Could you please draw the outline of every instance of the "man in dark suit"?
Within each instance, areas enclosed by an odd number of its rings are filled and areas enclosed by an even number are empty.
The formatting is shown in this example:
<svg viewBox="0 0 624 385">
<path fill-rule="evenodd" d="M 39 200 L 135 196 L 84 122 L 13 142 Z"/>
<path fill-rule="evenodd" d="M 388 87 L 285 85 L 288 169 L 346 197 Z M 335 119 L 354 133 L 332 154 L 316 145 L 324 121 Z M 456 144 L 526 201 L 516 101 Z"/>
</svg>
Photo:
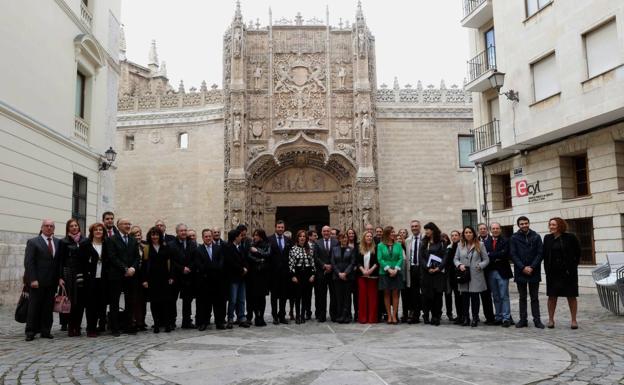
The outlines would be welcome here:
<svg viewBox="0 0 624 385">
<path fill-rule="evenodd" d="M 321 229 L 322 238 L 317 241 L 317 253 L 314 257 L 316 266 L 315 289 L 315 317 L 320 322 L 325 322 L 327 315 L 327 293 L 329 290 L 330 298 L 330 304 L 329 308 L 330 318 L 334 323 L 337 319 L 336 298 L 332 273 L 331 256 L 331 250 L 339 245 L 337 239 L 331 237 L 331 227 L 325 226 Z"/>
<path fill-rule="evenodd" d="M 495 308 L 495 323 L 504 327 L 508 327 L 513 324 L 511 313 L 509 294 L 509 279 L 513 277 L 510 263 L 509 246 L 509 241 L 501 235 L 501 228 L 499 223 L 492 223 L 490 227 L 491 235 L 484 243 L 490 261 L 486 279 L 489 281 Z"/>
<path fill-rule="evenodd" d="M 272 253 L 270 262 L 271 272 L 271 285 L 270 289 L 271 299 L 271 309 L 274 324 L 288 324 L 288 320 L 286 320 L 286 302 L 289 296 L 290 278 L 288 263 L 289 252 L 292 247 L 292 240 L 284 235 L 285 227 L 284 221 L 278 220 L 275 225 L 275 233 L 269 237 L 269 241 Z"/>
<path fill-rule="evenodd" d="M 106 239 L 107 245 L 107 253 L 105 262 L 109 297 L 110 313 L 110 327 L 113 336 L 120 336 L 119 309 L 119 301 L 122 291 L 124 292 L 125 308 L 125 318 L 124 327 L 126 332 L 130 334 L 135 334 L 136 330 L 132 319 L 133 309 L 135 304 L 133 287 L 136 285 L 136 273 L 139 267 L 140 256 L 137 242 L 135 238 L 129 234 L 131 224 L 129 220 L 121 217 L 117 222 L 118 234 Z"/>
<path fill-rule="evenodd" d="M 177 300 L 179 296 L 182 300 L 182 329 L 193 329 L 195 326 L 192 321 L 192 302 L 195 297 L 193 285 L 194 272 L 192 269 L 192 254 L 197 245 L 188 238 L 188 230 L 185 224 L 181 223 L 176 226 L 176 236 L 173 241 L 166 243 L 176 250 L 176 257 L 174 261 L 174 266 L 176 279 L 172 288 L 172 300 L 170 306 L 170 320 L 174 324 L 170 327 L 175 328 L 177 313 Z M 197 302 L 196 304 L 196 314 L 197 312 Z"/>
<path fill-rule="evenodd" d="M 211 312 L 214 312 L 215 323 L 217 328 L 221 330 L 225 329 L 225 315 L 226 291 L 223 269 L 223 257 L 222 248 L 213 243 L 212 234 L 212 230 L 208 229 L 203 229 L 202 234 L 203 244 L 197 246 L 193 253 L 193 269 L 195 272 L 195 284 L 197 296 L 196 305 L 197 312 L 196 321 L 199 331 L 205 331 L 210 323 Z"/>
<path fill-rule="evenodd" d="M 488 325 L 493 325 L 496 323 L 494 317 L 494 309 L 492 299 L 492 294 L 489 281 L 486 278 L 487 290 L 480 293 L 481 302 L 484 315 L 486 319 L 485 324 Z M 491 235 L 490 237 L 488 226 L 484 223 L 479 223 L 478 226 L 478 239 L 485 244 L 486 242 L 491 241 Z M 484 270 L 485 277 L 487 277 L 491 271 L 491 265 L 488 265 Z"/>
<path fill-rule="evenodd" d="M 60 246 L 60 240 L 54 237 L 55 224 L 52 220 L 46 219 L 42 222 L 40 235 L 27 241 L 24 264 L 26 282 L 29 286 L 29 302 L 26 329 L 26 341 L 32 341 L 36 333 L 40 333 L 42 338 L 53 338 L 51 331 L 53 316 L 54 296 L 59 283 L 59 262 L 56 254 Z"/>
<path fill-rule="evenodd" d="M 114 217 L 115 219 L 114 213 L 110 211 L 107 211 L 102 214 L 102 223 L 104 224 L 105 228 L 105 237 L 111 237 L 116 234 L 119 234 L 119 230 L 115 227 L 114 222 Z"/>
<path fill-rule="evenodd" d="M 161 231 L 164 236 L 164 240 L 166 244 L 169 244 L 174 241 L 176 237 L 170 234 L 166 234 L 166 226 L 163 220 L 160 219 L 155 222 L 155 226 Z"/>
</svg>

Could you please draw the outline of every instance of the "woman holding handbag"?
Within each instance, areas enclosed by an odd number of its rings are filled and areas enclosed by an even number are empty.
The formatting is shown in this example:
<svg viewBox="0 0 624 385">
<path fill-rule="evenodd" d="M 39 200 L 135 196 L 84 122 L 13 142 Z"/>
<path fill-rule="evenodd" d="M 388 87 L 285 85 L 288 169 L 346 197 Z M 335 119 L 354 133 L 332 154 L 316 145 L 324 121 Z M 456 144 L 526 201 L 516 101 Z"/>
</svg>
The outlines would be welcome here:
<svg viewBox="0 0 624 385">
<path fill-rule="evenodd" d="M 85 290 L 84 301 L 86 308 L 87 327 L 86 328 L 88 337 L 97 337 L 98 326 L 98 320 L 100 324 L 99 330 L 103 331 L 106 319 L 107 293 L 103 276 L 103 256 L 107 251 L 106 243 L 104 242 L 105 234 L 105 226 L 101 223 L 94 223 L 89 228 L 89 236 L 87 240 L 80 245 L 79 250 L 80 258 L 82 262 L 81 269 L 84 279 L 84 284 Z"/>
<path fill-rule="evenodd" d="M 469 278 L 468 282 L 464 282 L 458 281 L 463 303 L 463 307 L 464 319 L 463 326 L 468 326 L 477 327 L 479 320 L 479 312 L 480 304 L 479 293 L 487 289 L 485 276 L 483 271 L 489 263 L 489 258 L 483 243 L 476 238 L 476 233 L 472 227 L 466 226 L 462 233 L 462 238 L 458 246 L 454 259 L 455 266 L 462 273 L 469 271 Z M 472 323 L 470 320 L 470 308 L 472 311 Z"/>
<path fill-rule="evenodd" d="M 71 310 L 69 314 L 59 313 L 62 330 L 67 328 L 69 337 L 80 336 L 81 324 L 85 306 L 84 276 L 81 267 L 85 264 L 79 254 L 79 246 L 87 239 L 82 236 L 80 226 L 77 219 L 71 218 L 66 223 L 66 236 L 61 240 L 58 253 L 59 257 L 60 273 L 63 282 L 62 286 L 71 302 Z"/>
</svg>

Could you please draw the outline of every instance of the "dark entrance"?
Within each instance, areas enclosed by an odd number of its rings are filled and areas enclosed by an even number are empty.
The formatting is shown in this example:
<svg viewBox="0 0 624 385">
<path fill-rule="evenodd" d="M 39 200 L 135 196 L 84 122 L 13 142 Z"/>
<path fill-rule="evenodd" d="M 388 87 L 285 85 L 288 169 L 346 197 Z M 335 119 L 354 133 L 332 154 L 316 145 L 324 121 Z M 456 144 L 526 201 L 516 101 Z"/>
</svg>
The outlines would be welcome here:
<svg viewBox="0 0 624 385">
<path fill-rule="evenodd" d="M 298 206 L 294 207 L 277 207 L 276 214 L 276 220 L 283 220 L 286 225 L 286 230 L 290 230 L 295 235 L 297 231 L 302 229 L 307 230 L 314 229 L 320 233 L 322 226 L 329 224 L 330 216 L 328 206 Z"/>
</svg>

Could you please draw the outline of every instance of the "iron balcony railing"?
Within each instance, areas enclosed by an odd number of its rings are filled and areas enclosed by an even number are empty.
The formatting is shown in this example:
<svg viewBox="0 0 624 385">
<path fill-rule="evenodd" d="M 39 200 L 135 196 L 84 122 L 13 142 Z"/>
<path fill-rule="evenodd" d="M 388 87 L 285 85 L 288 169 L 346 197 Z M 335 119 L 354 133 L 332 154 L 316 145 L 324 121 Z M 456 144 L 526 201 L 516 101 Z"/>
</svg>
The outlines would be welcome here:
<svg viewBox="0 0 624 385">
<path fill-rule="evenodd" d="M 496 119 L 488 123 L 472 130 L 471 131 L 474 137 L 473 144 L 472 152 L 475 153 L 486 149 L 501 143 L 500 142 L 500 133 L 499 120 Z"/>
<path fill-rule="evenodd" d="M 468 62 L 469 83 L 473 81 L 488 71 L 492 70 L 492 71 L 496 70 L 496 53 L 495 46 L 491 45 L 486 49 L 470 60 Z"/>
<path fill-rule="evenodd" d="M 486 1 L 487 0 L 464 0 L 464 18 L 471 14 L 476 8 Z"/>
</svg>

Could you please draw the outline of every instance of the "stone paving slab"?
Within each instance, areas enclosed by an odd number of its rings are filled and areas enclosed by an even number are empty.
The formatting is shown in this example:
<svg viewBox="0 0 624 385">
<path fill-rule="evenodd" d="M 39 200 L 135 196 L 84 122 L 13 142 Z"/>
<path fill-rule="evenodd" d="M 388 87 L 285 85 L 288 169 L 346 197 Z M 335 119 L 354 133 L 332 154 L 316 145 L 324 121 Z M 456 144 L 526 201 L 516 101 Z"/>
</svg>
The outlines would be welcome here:
<svg viewBox="0 0 624 385">
<path fill-rule="evenodd" d="M 533 327 L 522 329 L 481 326 L 474 328 L 451 325 L 444 320 L 442 326 L 416 325 L 341 325 L 308 321 L 304 326 L 295 324 L 223 331 L 177 330 L 171 333 L 140 333 L 136 336 L 102 336 L 96 339 L 70 338 L 54 329 L 55 340 L 24 341 L 23 326 L 12 321 L 14 307 L 0 306 L 0 384 L 233 384 L 240 385 L 279 384 L 533 384 L 624 384 L 624 317 L 617 317 L 602 309 L 596 295 L 584 294 L 579 299 L 579 330 L 571 330 L 566 300 L 560 301 L 555 329 L 540 330 Z M 513 296 L 512 309 L 517 320 L 517 298 Z M 542 312 L 547 310 L 542 302 Z"/>
</svg>

